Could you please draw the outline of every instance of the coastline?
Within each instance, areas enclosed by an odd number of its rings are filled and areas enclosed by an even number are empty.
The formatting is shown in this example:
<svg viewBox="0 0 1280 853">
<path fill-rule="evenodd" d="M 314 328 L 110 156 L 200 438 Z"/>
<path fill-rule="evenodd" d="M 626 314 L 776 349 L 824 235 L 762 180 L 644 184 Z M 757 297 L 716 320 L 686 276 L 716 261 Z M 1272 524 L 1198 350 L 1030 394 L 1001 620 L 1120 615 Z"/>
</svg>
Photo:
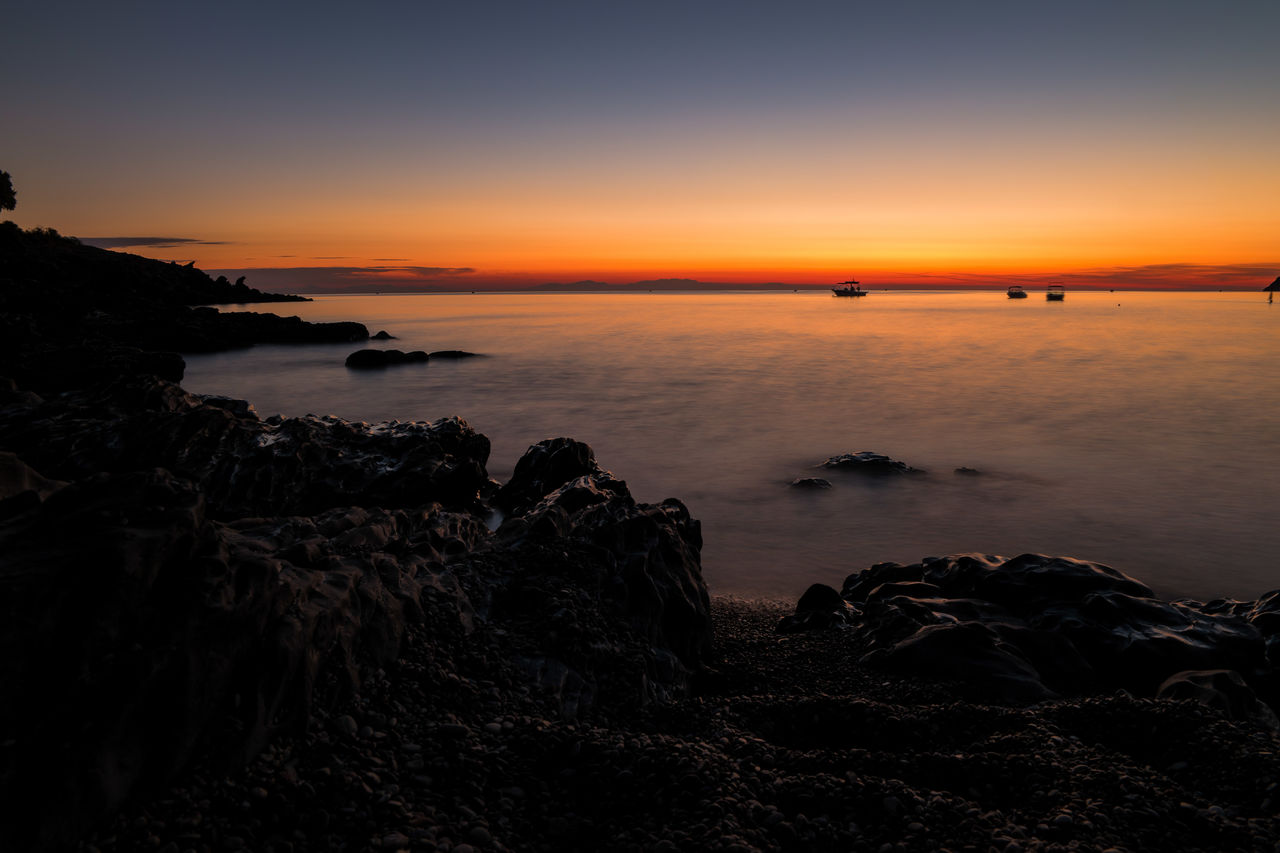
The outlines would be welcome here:
<svg viewBox="0 0 1280 853">
<path fill-rule="evenodd" d="M 6 682 L 0 774 L 15 817 L 0 832 L 34 848 L 111 850 L 494 849 L 882 849 L 985 848 L 1272 849 L 1280 802 L 1276 731 L 1198 704 L 1101 689 L 1082 696 L 999 704 L 986 683 L 927 680 L 865 664 L 866 638 L 836 623 L 784 635 L 775 628 L 792 609 L 819 614 L 849 609 L 828 596 L 823 607 L 709 597 L 700 573 L 701 528 L 678 501 L 639 504 L 583 443 L 561 438 L 533 446 L 505 485 L 487 479 L 488 440 L 458 419 L 375 427 L 327 418 L 258 418 L 247 402 L 191 395 L 153 369 L 156 314 L 124 323 L 50 306 L 39 328 L 65 327 L 39 353 L 59 353 L 85 326 L 119 334 L 91 338 L 76 359 L 38 365 L 20 345 L 5 352 L 4 372 L 18 376 L 0 388 L 0 446 L 7 463 L 0 517 L 6 608 Z M 483 525 L 494 506 L 508 519 L 496 532 Z M 115 346 L 134 346 L 130 359 L 101 358 Z M 161 362 L 181 379 L 181 357 L 169 352 Z M 932 599 L 919 589 L 900 591 L 908 603 Z"/>
</svg>

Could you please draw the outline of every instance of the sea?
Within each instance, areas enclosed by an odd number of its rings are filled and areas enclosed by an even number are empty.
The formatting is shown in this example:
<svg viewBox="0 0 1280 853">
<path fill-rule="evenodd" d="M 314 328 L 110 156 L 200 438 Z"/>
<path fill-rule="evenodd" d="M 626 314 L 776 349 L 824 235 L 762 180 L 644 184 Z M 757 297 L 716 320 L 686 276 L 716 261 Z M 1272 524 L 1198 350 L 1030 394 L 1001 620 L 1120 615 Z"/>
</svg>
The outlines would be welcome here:
<svg viewBox="0 0 1280 853">
<path fill-rule="evenodd" d="M 531 443 L 566 435 L 590 444 L 600 465 L 626 481 L 638 501 L 678 497 L 703 524 L 703 574 L 712 593 L 795 600 L 813 582 L 839 586 L 847 575 L 875 563 L 971 552 L 1011 556 L 1032 551 L 1102 562 L 1142 580 L 1166 597 L 1253 598 L 1280 585 L 1280 308 L 1261 293 L 1069 292 L 1063 302 L 1006 298 L 1004 292 L 874 291 L 862 298 L 835 298 L 828 292 L 493 293 L 324 296 L 307 303 L 239 308 L 294 313 L 310 321 L 354 320 L 397 338 L 368 346 L 409 350 L 466 350 L 483 356 L 357 372 L 343 365 L 354 344 L 264 345 L 225 353 L 187 356 L 186 389 L 249 400 L 261 415 L 331 414 L 354 421 L 426 420 L 458 415 L 491 440 L 490 476 L 504 481 Z M 872 477 L 820 467 L 829 457 L 860 451 L 880 452 L 925 472 L 914 476 Z M 832 488 L 811 491 L 790 485 L 801 477 L 825 477 Z"/>
</svg>

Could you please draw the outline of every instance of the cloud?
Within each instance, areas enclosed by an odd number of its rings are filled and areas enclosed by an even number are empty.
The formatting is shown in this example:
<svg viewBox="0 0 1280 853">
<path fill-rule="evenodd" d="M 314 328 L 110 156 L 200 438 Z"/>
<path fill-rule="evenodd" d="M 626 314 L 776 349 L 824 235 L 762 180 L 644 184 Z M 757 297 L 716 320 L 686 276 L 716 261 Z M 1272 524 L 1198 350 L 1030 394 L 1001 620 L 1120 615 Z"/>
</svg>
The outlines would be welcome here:
<svg viewBox="0 0 1280 853">
<path fill-rule="evenodd" d="M 318 267 L 299 267 L 211 269 L 205 271 L 212 276 L 224 275 L 233 280 L 245 275 L 247 284 L 262 290 L 310 293 L 339 293 L 397 291 L 454 290 L 466 284 L 457 280 L 474 274 L 475 269 L 468 267 L 383 266 L 322 266 Z"/>
<path fill-rule="evenodd" d="M 1280 270 L 1280 262 L 1249 264 L 1203 264 L 1181 263 L 1096 267 L 1041 274 L 936 274 L 916 273 L 910 277 L 923 283 L 929 280 L 944 280 L 962 285 L 987 286 L 1003 286 L 1002 282 L 1013 282 L 1035 286 L 1057 283 L 1072 287 L 1106 289 L 1259 289 L 1271 281 Z"/>
<path fill-rule="evenodd" d="M 86 245 L 107 249 L 114 249 L 134 247 L 167 248 L 176 248 L 193 245 L 232 245 L 227 241 L 210 241 L 191 238 L 141 236 L 137 237 L 79 237 L 80 242 Z"/>
<path fill-rule="evenodd" d="M 1280 262 L 1251 264 L 1201 264 L 1179 263 L 1106 267 L 1081 270 L 1067 274 L 1069 283 L 1102 287 L 1195 288 L 1263 288 L 1280 270 Z"/>
</svg>

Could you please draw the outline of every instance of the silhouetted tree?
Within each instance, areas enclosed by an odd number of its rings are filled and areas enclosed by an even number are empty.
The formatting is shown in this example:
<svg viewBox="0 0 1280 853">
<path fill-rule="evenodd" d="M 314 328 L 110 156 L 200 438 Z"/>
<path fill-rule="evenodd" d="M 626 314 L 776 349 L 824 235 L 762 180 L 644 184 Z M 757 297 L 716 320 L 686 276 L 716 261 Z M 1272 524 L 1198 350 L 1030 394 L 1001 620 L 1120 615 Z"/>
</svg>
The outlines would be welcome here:
<svg viewBox="0 0 1280 853">
<path fill-rule="evenodd" d="M 16 196 L 9 173 L 0 170 L 0 210 L 14 210 L 16 206 Z"/>
</svg>

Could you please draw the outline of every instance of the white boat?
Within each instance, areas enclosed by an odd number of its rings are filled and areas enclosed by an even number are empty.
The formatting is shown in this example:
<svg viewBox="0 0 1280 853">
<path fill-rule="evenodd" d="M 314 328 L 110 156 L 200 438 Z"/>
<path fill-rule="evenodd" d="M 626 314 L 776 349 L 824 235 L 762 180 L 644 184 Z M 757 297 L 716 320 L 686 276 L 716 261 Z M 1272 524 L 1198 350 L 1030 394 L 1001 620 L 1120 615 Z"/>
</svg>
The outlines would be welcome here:
<svg viewBox="0 0 1280 853">
<path fill-rule="evenodd" d="M 1021 286 L 1015 285 L 1008 288 L 1007 293 L 1008 298 L 1017 299 L 1027 298 L 1027 294 Z"/>
<path fill-rule="evenodd" d="M 1046 298 L 1047 301 L 1064 301 L 1065 297 L 1065 291 L 1063 285 L 1052 284 L 1047 287 Z"/>
</svg>

